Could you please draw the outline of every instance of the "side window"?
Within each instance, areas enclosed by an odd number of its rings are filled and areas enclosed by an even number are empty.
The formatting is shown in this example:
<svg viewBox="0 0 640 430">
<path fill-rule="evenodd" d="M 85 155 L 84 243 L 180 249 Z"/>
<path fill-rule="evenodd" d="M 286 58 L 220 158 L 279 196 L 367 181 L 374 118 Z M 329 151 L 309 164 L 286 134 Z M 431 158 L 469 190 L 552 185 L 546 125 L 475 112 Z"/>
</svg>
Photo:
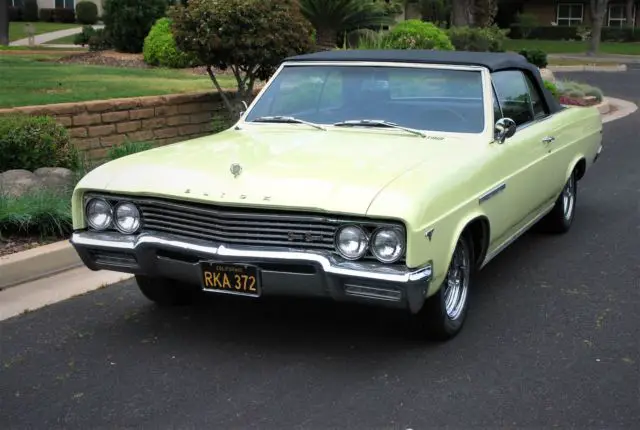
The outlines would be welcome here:
<svg viewBox="0 0 640 430">
<path fill-rule="evenodd" d="M 524 75 L 530 93 L 534 116 L 535 119 L 543 118 L 548 115 L 543 98 L 542 97 L 539 90 L 528 75 Z"/>
<path fill-rule="evenodd" d="M 493 82 L 504 117 L 508 117 L 514 120 L 518 126 L 531 122 L 534 118 L 529 90 L 525 77 L 521 71 L 515 70 L 509 70 L 493 73 L 492 77 Z"/>
</svg>

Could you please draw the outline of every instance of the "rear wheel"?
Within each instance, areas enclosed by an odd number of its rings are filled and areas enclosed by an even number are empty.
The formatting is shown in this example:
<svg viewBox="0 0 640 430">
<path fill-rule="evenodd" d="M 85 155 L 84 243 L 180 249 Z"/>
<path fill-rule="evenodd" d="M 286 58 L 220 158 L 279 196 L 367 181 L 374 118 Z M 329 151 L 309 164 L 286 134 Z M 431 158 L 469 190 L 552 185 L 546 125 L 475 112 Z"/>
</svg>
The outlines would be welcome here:
<svg viewBox="0 0 640 430">
<path fill-rule="evenodd" d="M 551 212 L 545 216 L 542 221 L 543 229 L 548 232 L 558 234 L 565 233 L 570 229 L 575 215 L 577 196 L 577 184 L 576 173 L 574 169 L 567 181 Z"/>
<path fill-rule="evenodd" d="M 137 275 L 135 277 L 139 288 L 143 295 L 148 299 L 163 307 L 178 306 L 190 304 L 194 301 L 199 291 L 199 289 L 189 284 L 185 284 L 180 282 L 165 278 L 160 278 Z"/>
<path fill-rule="evenodd" d="M 420 330 L 430 338 L 436 340 L 447 340 L 456 336 L 462 330 L 469 306 L 469 295 L 474 267 L 473 260 L 473 244 L 469 234 L 463 234 L 458 240 L 444 281 L 437 293 L 427 299 L 423 308 L 417 315 Z"/>
</svg>

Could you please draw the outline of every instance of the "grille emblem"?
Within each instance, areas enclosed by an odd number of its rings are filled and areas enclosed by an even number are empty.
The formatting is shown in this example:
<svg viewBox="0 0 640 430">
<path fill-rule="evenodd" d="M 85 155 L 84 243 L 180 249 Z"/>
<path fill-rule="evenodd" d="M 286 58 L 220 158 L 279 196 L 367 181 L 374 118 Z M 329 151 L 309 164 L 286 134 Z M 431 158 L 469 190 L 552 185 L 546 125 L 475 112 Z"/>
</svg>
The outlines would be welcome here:
<svg viewBox="0 0 640 430">
<path fill-rule="evenodd" d="M 230 172 L 233 174 L 234 178 L 235 178 L 240 175 L 242 171 L 242 167 L 241 165 L 237 163 L 233 163 L 230 167 Z"/>
</svg>

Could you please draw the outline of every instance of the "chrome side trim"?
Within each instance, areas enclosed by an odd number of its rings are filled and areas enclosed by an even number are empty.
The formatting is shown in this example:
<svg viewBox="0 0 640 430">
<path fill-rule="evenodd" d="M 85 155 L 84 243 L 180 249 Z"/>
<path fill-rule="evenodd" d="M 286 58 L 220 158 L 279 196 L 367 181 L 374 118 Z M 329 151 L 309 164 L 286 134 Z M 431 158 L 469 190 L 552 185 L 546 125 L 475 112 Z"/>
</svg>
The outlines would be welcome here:
<svg viewBox="0 0 640 430">
<path fill-rule="evenodd" d="M 551 211 L 555 205 L 555 201 L 547 208 L 546 208 L 530 221 L 518 230 L 518 231 L 489 254 L 488 253 L 483 263 L 480 267 L 480 269 L 484 268 L 487 264 L 528 230 L 536 223 L 539 221 Z"/>
<path fill-rule="evenodd" d="M 391 266 L 376 262 L 368 261 L 348 261 L 340 259 L 325 251 L 307 250 L 302 251 L 283 249 L 276 250 L 270 249 L 232 247 L 200 241 L 186 242 L 180 238 L 168 234 L 150 233 L 144 233 L 137 236 L 129 236 L 118 233 L 74 232 L 70 241 L 75 246 L 95 247 L 100 248 L 134 251 L 139 247 L 150 246 L 165 249 L 179 250 L 212 257 L 226 257 L 230 259 L 237 258 L 244 261 L 251 259 L 257 260 L 291 262 L 295 261 L 313 263 L 321 266 L 325 273 L 341 276 L 399 283 L 410 283 L 431 279 L 433 272 L 431 263 L 420 268 L 412 269 L 405 266 Z"/>
<path fill-rule="evenodd" d="M 500 193 L 506 189 L 506 183 L 503 183 L 495 187 L 484 194 L 479 198 L 479 203 L 481 204 L 486 201 L 490 199 L 496 195 Z"/>
</svg>

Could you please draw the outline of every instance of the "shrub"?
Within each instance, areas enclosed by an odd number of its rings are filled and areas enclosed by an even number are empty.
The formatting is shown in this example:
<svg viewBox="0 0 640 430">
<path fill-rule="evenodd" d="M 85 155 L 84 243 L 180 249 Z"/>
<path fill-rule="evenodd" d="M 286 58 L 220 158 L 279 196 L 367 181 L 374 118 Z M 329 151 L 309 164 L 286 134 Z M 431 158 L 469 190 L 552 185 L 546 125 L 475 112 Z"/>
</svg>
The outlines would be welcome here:
<svg viewBox="0 0 640 430">
<path fill-rule="evenodd" d="M 504 43 L 508 37 L 506 35 L 509 30 L 503 30 L 495 26 L 480 28 L 463 26 L 465 27 L 453 27 L 448 30 L 447 33 L 452 43 L 456 50 L 465 51 L 488 52 L 504 52 Z"/>
<path fill-rule="evenodd" d="M 113 160 L 133 154 L 154 148 L 152 144 L 147 142 L 134 142 L 126 141 L 119 145 L 115 145 L 110 148 L 107 153 L 107 157 L 109 160 Z"/>
<path fill-rule="evenodd" d="M 351 31 L 346 35 L 347 41 L 347 46 L 350 48 L 355 48 L 360 46 L 367 41 L 373 40 L 377 38 L 378 34 L 376 31 L 370 29 L 364 28 L 362 29 L 358 29 Z"/>
<path fill-rule="evenodd" d="M 88 1 L 81 1 L 77 3 L 75 11 L 78 22 L 85 25 L 92 25 L 97 23 L 98 19 L 98 9 L 96 4 L 92 2 Z"/>
<path fill-rule="evenodd" d="M 169 14 L 173 24 L 173 31 L 177 46 L 181 51 L 194 55 L 199 63 L 205 66 L 215 86 L 220 88 L 213 69 L 232 70 L 237 82 L 236 99 L 232 102 L 224 92 L 220 93 L 228 110 L 235 115 L 240 102 L 252 96 L 256 80 L 268 80 L 285 57 L 308 52 L 312 47 L 312 26 L 302 15 L 297 0 L 219 0 L 215 2 L 208 0 L 190 0 L 186 6 L 180 5 L 172 7 Z"/>
<path fill-rule="evenodd" d="M 63 237 L 70 233 L 72 229 L 71 206 L 71 199 L 70 192 L 53 193 L 48 190 L 40 190 L 17 197 L 0 194 L 0 232 L 12 234 L 38 235 L 44 237 L 50 236 Z"/>
<path fill-rule="evenodd" d="M 108 32 L 104 28 L 94 29 L 94 34 L 89 37 L 88 43 L 90 51 L 99 51 L 111 49 L 113 46 L 111 39 Z"/>
<path fill-rule="evenodd" d="M 143 52 L 143 58 L 145 63 L 156 66 L 175 68 L 185 68 L 195 64 L 195 59 L 191 56 L 179 50 L 176 45 L 172 32 L 170 19 L 166 18 L 161 18 L 154 25 L 144 41 Z"/>
<path fill-rule="evenodd" d="M 53 22 L 53 15 L 54 9 L 50 8 L 43 8 L 38 11 L 39 16 L 39 20 L 43 22 Z"/>
<path fill-rule="evenodd" d="M 144 40 L 156 20 L 160 18 L 164 15 L 167 4 L 167 0 L 105 0 L 103 6 L 103 20 L 105 25 L 105 29 L 109 32 L 112 44 L 115 49 L 122 52 L 138 53 L 142 52 Z"/>
<path fill-rule="evenodd" d="M 74 44 L 84 46 L 89 44 L 90 38 L 96 34 L 96 30 L 92 26 L 88 25 L 84 25 L 82 28 L 82 32 L 75 35 L 74 40 Z"/>
<path fill-rule="evenodd" d="M 558 97 L 559 95 L 559 91 L 557 85 L 550 81 L 544 80 L 544 85 L 550 92 L 554 97 Z"/>
<path fill-rule="evenodd" d="M 385 44 L 392 49 L 424 49 L 447 50 L 455 50 L 446 32 L 431 23 L 425 22 L 418 20 L 408 20 L 400 23 L 393 27 L 385 37 Z"/>
<path fill-rule="evenodd" d="M 599 88 L 586 84 L 582 84 L 574 81 L 565 80 L 558 82 L 558 91 L 561 96 L 567 96 L 573 98 L 582 98 L 586 96 L 590 96 L 594 97 L 599 102 L 603 101 L 604 96 L 602 92 Z"/>
<path fill-rule="evenodd" d="M 8 13 L 9 18 L 9 22 L 18 22 L 23 20 L 23 11 L 21 8 L 17 7 L 9 6 Z"/>
<path fill-rule="evenodd" d="M 25 0 L 22 11 L 22 17 L 24 21 L 29 22 L 33 22 L 38 21 L 38 16 L 39 18 L 38 12 L 39 8 L 38 7 L 37 0 Z"/>
<path fill-rule="evenodd" d="M 519 27 L 522 38 L 527 39 L 531 33 L 539 24 L 537 16 L 535 14 L 527 13 L 518 13 L 516 17 L 516 23 Z"/>
<path fill-rule="evenodd" d="M 547 58 L 547 54 L 543 51 L 539 49 L 523 49 L 518 53 L 526 58 L 528 62 L 534 65 L 539 68 L 545 68 L 548 64 Z"/>
<path fill-rule="evenodd" d="M 0 117 L 0 152 L 3 156 L 0 160 L 0 171 L 15 169 L 26 169 L 32 171 L 42 167 L 63 167 L 73 169 L 77 166 L 78 160 L 77 152 L 71 142 L 67 130 L 62 126 L 56 123 L 53 118 L 44 116 L 11 115 Z"/>
</svg>

